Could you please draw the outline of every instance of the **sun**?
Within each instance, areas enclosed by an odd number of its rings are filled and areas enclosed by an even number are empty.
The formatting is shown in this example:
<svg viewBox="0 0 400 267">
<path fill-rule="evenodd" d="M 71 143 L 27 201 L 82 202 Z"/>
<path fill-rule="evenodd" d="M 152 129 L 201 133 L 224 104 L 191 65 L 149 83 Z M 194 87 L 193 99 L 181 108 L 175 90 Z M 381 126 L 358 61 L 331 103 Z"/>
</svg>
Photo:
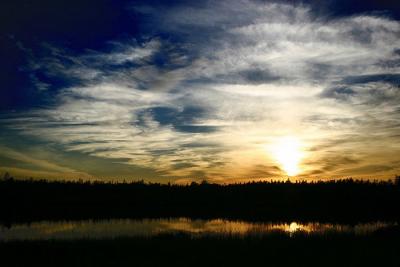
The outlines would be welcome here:
<svg viewBox="0 0 400 267">
<path fill-rule="evenodd" d="M 294 176 L 300 173 L 300 167 L 299 165 L 303 155 L 301 148 L 301 144 L 298 138 L 290 136 L 281 137 L 274 146 L 273 151 L 273 155 L 278 163 L 280 164 L 281 168 L 285 171 L 288 176 Z"/>
</svg>

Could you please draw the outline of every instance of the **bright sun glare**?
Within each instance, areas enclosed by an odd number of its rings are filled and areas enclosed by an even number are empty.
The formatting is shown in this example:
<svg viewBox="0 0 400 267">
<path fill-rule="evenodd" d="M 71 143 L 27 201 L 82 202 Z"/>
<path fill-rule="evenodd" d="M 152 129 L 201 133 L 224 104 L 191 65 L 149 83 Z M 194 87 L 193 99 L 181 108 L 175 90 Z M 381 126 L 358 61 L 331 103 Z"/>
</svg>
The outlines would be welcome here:
<svg viewBox="0 0 400 267">
<path fill-rule="evenodd" d="M 276 159 L 281 166 L 281 167 L 289 176 L 293 176 L 297 175 L 300 171 L 299 163 L 302 157 L 301 145 L 299 140 L 294 137 L 281 137 L 274 147 L 273 154 Z"/>
</svg>

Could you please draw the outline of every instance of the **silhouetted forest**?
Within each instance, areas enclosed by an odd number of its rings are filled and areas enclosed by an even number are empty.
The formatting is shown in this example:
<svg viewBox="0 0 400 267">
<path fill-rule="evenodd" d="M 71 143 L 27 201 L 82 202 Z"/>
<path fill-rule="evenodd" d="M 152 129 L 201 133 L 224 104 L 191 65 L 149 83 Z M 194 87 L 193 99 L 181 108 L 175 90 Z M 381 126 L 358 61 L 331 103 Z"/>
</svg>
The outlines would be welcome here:
<svg viewBox="0 0 400 267">
<path fill-rule="evenodd" d="M 17 180 L 9 178 L 0 181 L 0 221 L 5 225 L 17 222 L 26 222 L 38 220 L 128 218 L 182 217 L 199 218 L 217 218 L 272 221 L 308 221 L 353 223 L 367 221 L 385 220 L 398 221 L 400 217 L 400 187 L 398 183 L 386 182 L 368 182 L 349 179 L 333 181 L 308 183 L 304 182 L 295 183 L 289 182 L 256 182 L 241 184 L 220 185 L 207 183 L 184 185 L 158 184 L 148 184 L 143 181 L 128 183 L 78 182 L 65 181 L 59 182 L 40 180 Z"/>
</svg>

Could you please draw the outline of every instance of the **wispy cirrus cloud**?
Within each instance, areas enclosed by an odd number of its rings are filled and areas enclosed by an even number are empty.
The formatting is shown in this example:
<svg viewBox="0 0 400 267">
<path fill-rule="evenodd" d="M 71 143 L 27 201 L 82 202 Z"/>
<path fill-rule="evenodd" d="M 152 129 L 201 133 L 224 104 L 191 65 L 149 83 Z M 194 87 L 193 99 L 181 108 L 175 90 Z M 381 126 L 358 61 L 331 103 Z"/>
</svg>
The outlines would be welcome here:
<svg viewBox="0 0 400 267">
<path fill-rule="evenodd" d="M 81 178 L 90 179 L 94 177 L 87 173 L 65 166 L 60 165 L 49 160 L 35 157 L 27 154 L 26 151 L 21 152 L 4 146 L 0 146 L 1 153 L 1 157 L 6 159 L 11 160 L 17 164 L 7 166 L 3 164 L 0 167 L 0 172 L 10 172 L 14 175 L 25 177 L 46 178 L 58 179 L 69 178 Z"/>
<path fill-rule="evenodd" d="M 182 6 L 161 10 L 151 6 L 130 6 L 133 12 L 146 15 L 142 24 L 143 30 L 149 32 L 146 41 L 113 41 L 108 50 L 71 53 L 64 49 L 48 45 L 49 53 L 30 67 L 39 73 L 45 73 L 47 78 L 42 80 L 36 74 L 34 82 L 43 89 L 57 87 L 51 106 L 31 111 L 30 116 L 12 122 L 10 126 L 23 132 L 64 146 L 67 151 L 75 151 L 124 163 L 152 168 L 162 177 L 205 177 L 221 180 L 231 177 L 259 177 L 284 175 L 269 147 L 281 136 L 296 135 L 302 140 L 308 157 L 303 175 L 348 175 L 341 163 L 332 159 L 344 153 L 357 154 L 357 160 L 344 162 L 357 171 L 357 175 L 374 174 L 388 175 L 397 168 L 387 163 L 387 158 L 399 152 L 397 132 L 400 128 L 399 105 L 400 47 L 400 23 L 390 18 L 365 14 L 336 18 L 321 17 L 313 13 L 309 6 L 249 1 L 210 1 L 200 6 Z M 383 146 L 391 148 L 387 153 L 377 154 L 375 149 Z M 377 161 L 386 168 L 367 167 Z M 60 78 L 69 82 L 57 83 Z M 320 160 L 333 162 L 327 165 Z"/>
</svg>

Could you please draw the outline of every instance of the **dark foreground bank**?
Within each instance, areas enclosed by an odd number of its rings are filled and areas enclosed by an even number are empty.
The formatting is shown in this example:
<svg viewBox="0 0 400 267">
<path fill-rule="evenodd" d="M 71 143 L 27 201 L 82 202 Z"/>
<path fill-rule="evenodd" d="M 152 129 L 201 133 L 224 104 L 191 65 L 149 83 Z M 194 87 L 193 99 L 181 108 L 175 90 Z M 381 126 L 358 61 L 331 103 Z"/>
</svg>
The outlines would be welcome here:
<svg viewBox="0 0 400 267">
<path fill-rule="evenodd" d="M 377 183 L 348 180 L 312 183 L 299 183 L 281 182 L 222 185 L 203 183 L 184 186 L 156 184 L 146 184 L 142 182 L 130 183 L 51 182 L 45 181 L 21 181 L 9 179 L 0 181 L 0 221 L 4 224 L 42 220 L 69 220 L 113 218 L 145 218 L 168 217 L 212 218 L 240 219 L 250 221 L 308 221 L 331 222 L 394 221 L 400 220 L 400 187 L 398 183 L 383 182 Z"/>
<path fill-rule="evenodd" d="M 363 236 L 358 236 L 350 234 L 338 234 L 310 235 L 299 233 L 292 235 L 277 232 L 273 234 L 257 236 L 213 236 L 196 238 L 186 235 L 161 235 L 149 238 L 144 237 L 103 240 L 55 241 L 29 241 L 0 243 L 1 266 L 7 267 L 16 266 L 156 266 L 318 266 L 377 266 L 396 267 L 400 266 L 400 258 L 398 252 L 400 237 L 398 228 L 383 231 Z"/>
</svg>

